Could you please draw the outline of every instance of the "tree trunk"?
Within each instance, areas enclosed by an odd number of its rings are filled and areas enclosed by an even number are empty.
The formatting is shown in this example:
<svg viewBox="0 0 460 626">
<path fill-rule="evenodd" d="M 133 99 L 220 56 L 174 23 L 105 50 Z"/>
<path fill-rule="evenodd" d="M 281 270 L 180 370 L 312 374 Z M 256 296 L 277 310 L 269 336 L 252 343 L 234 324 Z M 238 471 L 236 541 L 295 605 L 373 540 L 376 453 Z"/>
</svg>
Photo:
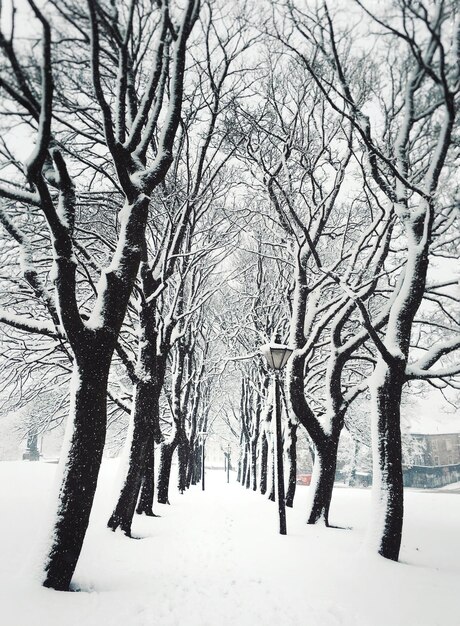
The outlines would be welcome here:
<svg viewBox="0 0 460 626">
<path fill-rule="evenodd" d="M 76 360 L 71 386 L 71 413 L 68 419 L 73 421 L 67 428 L 73 428 L 65 461 L 63 481 L 60 490 L 57 517 L 54 528 L 52 543 L 45 569 L 44 586 L 59 590 L 68 590 L 81 550 L 88 524 L 96 488 L 105 440 L 107 415 L 106 410 L 106 392 L 111 350 L 99 355 L 96 350 L 91 350 L 82 364 L 82 359 Z"/>
<path fill-rule="evenodd" d="M 287 450 L 287 456 L 289 465 L 288 482 L 288 487 L 286 495 L 286 506 L 291 507 L 292 509 L 294 500 L 296 488 L 297 474 L 297 431 L 298 425 L 290 420 L 288 421 L 288 436 L 289 440 Z"/>
<path fill-rule="evenodd" d="M 377 366 L 370 385 L 373 406 L 372 425 L 372 431 L 374 446 L 374 469 L 373 473 L 374 509 L 373 539 L 377 539 L 378 543 L 376 547 L 379 554 L 389 559 L 398 561 L 402 535 L 404 505 L 403 498 L 402 449 L 401 443 L 400 420 L 400 406 L 402 387 L 404 383 L 405 362 L 401 361 L 390 367 L 381 359 Z M 378 532 L 377 538 L 374 534 L 377 528 Z"/>
<path fill-rule="evenodd" d="M 152 435 L 148 438 L 146 455 L 141 489 L 137 506 L 136 511 L 137 514 L 143 514 L 150 517 L 156 517 L 153 511 L 155 477 L 155 443 L 154 438 Z"/>
<path fill-rule="evenodd" d="M 192 483 L 193 477 L 194 455 L 194 444 L 190 442 L 189 443 L 189 450 L 187 467 L 186 472 L 186 489 L 189 489 Z"/>
<path fill-rule="evenodd" d="M 246 451 L 246 473 L 245 482 L 244 484 L 247 490 L 251 487 L 251 477 L 252 465 L 251 460 L 252 454 L 251 445 L 252 444 L 248 443 Z"/>
<path fill-rule="evenodd" d="M 358 461 L 358 456 L 360 447 L 359 442 L 355 440 L 354 443 L 353 454 L 350 465 L 350 469 L 347 482 L 348 486 L 353 487 L 356 485 L 356 473 Z"/>
<path fill-rule="evenodd" d="M 158 495 L 157 499 L 160 504 L 169 504 L 169 486 L 172 462 L 173 455 L 179 441 L 176 436 L 172 441 L 162 444 L 160 455 L 160 461 L 158 479 Z"/>
<path fill-rule="evenodd" d="M 257 440 L 252 441 L 251 448 L 251 472 L 252 488 L 253 492 L 257 490 Z"/>
<path fill-rule="evenodd" d="M 433 207 L 427 202 L 423 210 L 403 219 L 407 234 L 408 249 L 402 284 L 393 302 L 389 317 L 384 344 L 385 353 L 380 346 L 380 355 L 370 382 L 372 410 L 373 468 L 374 519 L 369 534 L 369 542 L 375 544 L 379 555 L 394 561 L 398 560 L 402 536 L 403 514 L 404 509 L 400 417 L 400 406 L 402 390 L 406 380 L 405 375 L 413 321 L 421 303 L 426 283 L 430 238 L 433 216 Z"/>
<path fill-rule="evenodd" d="M 246 454 L 246 477 L 244 483 L 244 485 L 248 490 L 251 486 L 251 454 L 249 450 L 249 445 Z"/>
<path fill-rule="evenodd" d="M 317 447 L 310 490 L 311 494 L 310 509 L 307 520 L 307 524 L 315 524 L 319 522 L 324 522 L 325 526 L 329 526 L 329 512 L 335 478 L 339 437 L 331 435 L 324 441 L 322 445 Z"/>
<path fill-rule="evenodd" d="M 189 442 L 185 433 L 186 432 L 181 433 L 178 445 L 178 487 L 180 494 L 185 493 L 184 492 L 187 487 L 187 470 L 189 463 L 190 451 Z"/>
<path fill-rule="evenodd" d="M 322 522 L 329 527 L 328 517 L 336 471 L 338 443 L 343 425 L 343 412 L 332 410 L 328 417 L 331 428 L 331 433 L 326 432 L 312 411 L 306 399 L 304 391 L 304 359 L 294 357 L 288 366 L 289 378 L 289 388 L 291 403 L 295 416 L 306 429 L 316 448 L 312 479 L 310 487 L 310 504 L 307 519 L 308 525 Z M 342 364 L 338 359 L 334 357 L 331 370 L 331 364 L 328 365 L 328 392 L 332 405 L 340 404 L 340 375 Z"/>
<path fill-rule="evenodd" d="M 194 464 L 195 472 L 195 481 L 194 485 L 199 483 L 201 479 L 202 465 L 202 444 L 198 444 L 196 447 L 195 454 L 195 460 Z"/>
<path fill-rule="evenodd" d="M 243 434 L 243 430 L 242 428 L 240 432 L 239 443 L 239 455 L 237 469 L 237 482 L 242 483 L 243 465 L 244 452 L 243 441 L 244 441 Z"/>
<path fill-rule="evenodd" d="M 159 395 L 157 385 L 150 381 L 141 381 L 135 386 L 132 418 L 134 422 L 131 441 L 126 442 L 130 446 L 128 470 L 114 511 L 108 522 L 108 527 L 114 531 L 119 527 L 127 536 L 131 536 L 131 527 L 134 514 L 147 463 L 147 458 L 149 453 L 148 446 L 149 439 L 153 442 L 153 431 L 158 413 L 158 407 Z"/>
<path fill-rule="evenodd" d="M 197 482 L 196 474 L 197 474 L 196 470 L 197 456 L 197 446 L 195 442 L 190 443 L 190 448 L 188 464 L 187 471 L 187 489 L 191 485 L 195 485 Z"/>
<path fill-rule="evenodd" d="M 260 490 L 261 494 L 265 494 L 267 490 L 268 461 L 268 442 L 265 431 L 262 433 L 261 456 L 260 483 Z"/>
<path fill-rule="evenodd" d="M 244 442 L 243 446 L 242 457 L 241 478 L 241 482 L 242 486 L 246 486 L 247 475 L 248 461 L 247 444 Z"/>
</svg>

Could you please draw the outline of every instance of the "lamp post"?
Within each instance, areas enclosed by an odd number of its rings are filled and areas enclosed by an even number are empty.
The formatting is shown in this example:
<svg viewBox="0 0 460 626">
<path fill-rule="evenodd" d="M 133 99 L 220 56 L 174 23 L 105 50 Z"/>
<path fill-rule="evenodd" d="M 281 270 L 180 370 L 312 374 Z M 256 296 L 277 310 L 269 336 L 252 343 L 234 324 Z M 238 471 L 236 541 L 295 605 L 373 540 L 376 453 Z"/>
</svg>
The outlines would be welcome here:
<svg viewBox="0 0 460 626">
<path fill-rule="evenodd" d="M 271 343 L 265 345 L 260 348 L 260 352 L 265 356 L 269 366 L 274 372 L 273 380 L 274 392 L 274 406 L 276 437 L 276 463 L 278 507 L 279 515 L 279 532 L 283 535 L 287 535 L 286 519 L 283 452 L 281 421 L 280 380 L 280 373 L 289 360 L 293 350 L 287 346 L 282 344 Z"/>
</svg>

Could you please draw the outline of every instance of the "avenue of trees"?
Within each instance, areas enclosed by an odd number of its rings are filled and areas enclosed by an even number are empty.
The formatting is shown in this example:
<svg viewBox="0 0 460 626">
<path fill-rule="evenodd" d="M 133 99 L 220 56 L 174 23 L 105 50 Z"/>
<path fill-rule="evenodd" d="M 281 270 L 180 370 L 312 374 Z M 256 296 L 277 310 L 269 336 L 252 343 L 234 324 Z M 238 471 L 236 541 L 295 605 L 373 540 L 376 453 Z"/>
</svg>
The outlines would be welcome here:
<svg viewBox="0 0 460 626">
<path fill-rule="evenodd" d="M 406 400 L 429 389 L 458 406 L 460 337 L 458 308 L 459 182 L 460 13 L 455 0 L 392 0 L 379 6 L 367 0 L 320 1 L 260 0 L 225 3 L 218 0 L 88 0 L 82 3 L 71 0 L 28 1 L 23 7 L 2 6 L 0 41 L 0 338 L 0 417 L 17 410 L 25 417 L 24 434 L 35 436 L 65 421 L 66 433 L 60 463 L 62 475 L 43 573 L 44 586 L 68 591 L 85 537 L 108 432 L 115 429 L 122 458 L 119 490 L 107 527 L 130 535 L 135 513 L 154 517 L 154 500 L 168 504 L 170 489 L 185 491 L 200 480 L 202 448 L 211 432 L 221 436 L 223 454 L 243 486 L 275 499 L 275 433 L 271 373 L 258 348 L 268 342 L 285 343 L 294 350 L 280 384 L 287 507 L 294 503 L 298 456 L 308 450 L 314 462 L 307 523 L 328 525 L 340 442 L 349 441 L 351 459 L 363 447 L 372 449 L 374 514 L 369 530 L 369 547 L 384 557 L 398 561 L 403 528 L 403 448 L 411 448 L 400 426 Z M 173 459 L 178 459 L 178 484 L 173 486 Z"/>
</svg>

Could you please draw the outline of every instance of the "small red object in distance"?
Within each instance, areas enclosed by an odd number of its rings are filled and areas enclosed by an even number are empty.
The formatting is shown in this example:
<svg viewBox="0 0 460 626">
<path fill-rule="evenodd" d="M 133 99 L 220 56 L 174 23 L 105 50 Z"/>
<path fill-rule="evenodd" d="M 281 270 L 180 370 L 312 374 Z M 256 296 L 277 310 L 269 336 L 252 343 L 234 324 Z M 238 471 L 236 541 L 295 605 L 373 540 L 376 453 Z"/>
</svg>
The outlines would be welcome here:
<svg viewBox="0 0 460 626">
<path fill-rule="evenodd" d="M 297 480 L 295 481 L 298 483 L 296 484 L 309 486 L 311 482 L 311 474 L 298 474 L 297 476 Z"/>
</svg>

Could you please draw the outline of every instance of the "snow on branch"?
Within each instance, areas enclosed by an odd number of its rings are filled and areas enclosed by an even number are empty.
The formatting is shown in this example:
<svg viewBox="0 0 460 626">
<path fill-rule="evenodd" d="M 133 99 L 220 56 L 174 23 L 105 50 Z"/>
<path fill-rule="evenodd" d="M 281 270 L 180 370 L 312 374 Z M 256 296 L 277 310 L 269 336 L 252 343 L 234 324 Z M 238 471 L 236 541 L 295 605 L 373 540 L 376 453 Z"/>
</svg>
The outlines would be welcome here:
<svg viewBox="0 0 460 626">
<path fill-rule="evenodd" d="M 348 297 L 354 302 L 360 311 L 364 327 L 378 351 L 387 364 L 393 364 L 395 360 L 395 355 L 392 355 L 378 334 L 377 329 L 373 324 L 365 305 L 361 297 L 353 291 L 353 289 L 339 276 L 334 273 L 328 273 L 343 290 Z"/>
<path fill-rule="evenodd" d="M 356 297 L 355 300 L 357 306 L 361 314 L 363 320 L 363 324 L 378 351 L 386 363 L 390 365 L 394 363 L 396 357 L 390 353 L 373 325 L 366 308 L 364 304 L 360 298 Z"/>
<path fill-rule="evenodd" d="M 40 198 L 37 193 L 33 193 L 14 187 L 10 187 L 0 186 L 0 197 L 19 202 L 35 206 L 40 206 Z"/>
<path fill-rule="evenodd" d="M 173 67 L 170 85 L 170 99 L 164 126 L 160 136 L 157 157 L 151 168 L 146 171 L 141 177 L 144 185 L 147 190 L 153 189 L 157 184 L 159 176 L 162 176 L 165 165 L 169 167 L 172 160 L 172 150 L 177 128 L 179 124 L 183 92 L 185 67 L 186 43 L 199 14 L 200 0 L 188 0 L 175 45 L 173 56 Z"/>
<path fill-rule="evenodd" d="M 36 295 L 46 307 L 54 323 L 55 328 L 60 324 L 55 302 L 35 269 L 30 243 L 27 237 L 6 213 L 0 207 L 0 223 L 19 246 L 20 253 L 19 254 L 21 270 L 24 277 Z"/>
<path fill-rule="evenodd" d="M 168 22 L 168 4 L 163 2 L 162 9 L 162 15 L 157 48 L 156 48 L 151 71 L 147 86 L 143 95 L 135 118 L 132 124 L 130 133 L 125 145 L 125 148 L 130 151 L 138 146 L 142 138 L 142 129 L 147 119 L 155 97 L 159 102 L 158 91 L 162 97 L 164 87 L 163 80 L 167 63 L 164 52 L 167 45 L 167 39 L 166 34 Z M 151 122 L 151 117 L 147 126 L 149 129 L 142 141 L 141 153 L 146 148 L 153 132 L 154 126 Z"/>
<path fill-rule="evenodd" d="M 44 321 L 38 321 L 28 317 L 11 313 L 4 310 L 0 310 L 0 322 L 17 329 L 30 333 L 43 335 L 58 339 L 65 339 L 64 335 L 56 329 L 53 323 Z"/>
<path fill-rule="evenodd" d="M 447 365 L 441 369 L 435 370 L 431 369 L 439 360 L 443 356 L 460 349 L 460 338 L 456 337 L 434 345 L 417 361 L 407 366 L 406 371 L 406 379 L 417 379 L 442 378 L 453 376 L 460 373 L 460 362 L 452 365 Z"/>
<path fill-rule="evenodd" d="M 48 153 L 49 144 L 51 136 L 52 106 L 54 89 L 51 66 L 51 31 L 49 23 L 35 4 L 33 0 L 28 1 L 36 16 L 42 24 L 43 32 L 43 39 L 42 43 L 43 49 L 41 63 L 41 79 L 42 93 L 37 142 L 34 150 L 26 163 L 26 168 L 29 179 L 33 182 L 41 175 L 41 171 Z"/>
<path fill-rule="evenodd" d="M 97 13 L 98 4 L 96 0 L 87 0 L 90 19 L 91 62 L 93 88 L 100 108 L 102 113 L 105 137 L 109 150 L 113 155 L 115 151 L 115 139 L 113 129 L 113 122 L 110 107 L 106 99 L 103 91 L 100 70 L 100 52 L 99 31 Z"/>
<path fill-rule="evenodd" d="M 128 404 L 126 403 L 118 397 L 108 389 L 107 390 L 107 395 L 110 400 L 117 406 L 129 415 L 131 413 L 132 407 Z"/>
</svg>

